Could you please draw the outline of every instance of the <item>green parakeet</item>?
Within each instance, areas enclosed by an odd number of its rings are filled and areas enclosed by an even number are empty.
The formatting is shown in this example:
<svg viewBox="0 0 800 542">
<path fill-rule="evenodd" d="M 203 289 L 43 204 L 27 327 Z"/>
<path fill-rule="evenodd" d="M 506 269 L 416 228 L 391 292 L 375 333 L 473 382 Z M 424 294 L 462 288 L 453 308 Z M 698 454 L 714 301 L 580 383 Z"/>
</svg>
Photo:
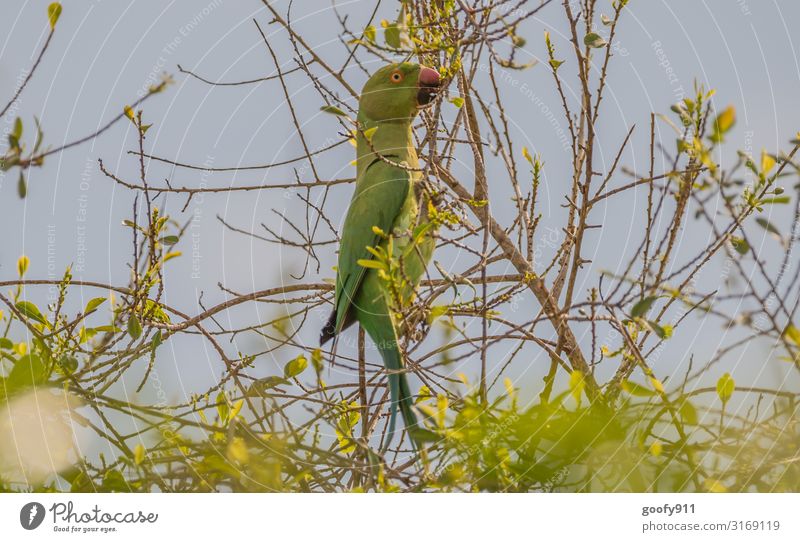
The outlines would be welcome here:
<svg viewBox="0 0 800 542">
<path fill-rule="evenodd" d="M 321 345 L 336 336 L 345 328 L 357 321 L 371 338 L 381 355 L 388 374 L 391 404 L 386 447 L 394 435 L 396 415 L 398 408 L 415 446 L 426 431 L 419 426 L 412 407 L 412 396 L 404 370 L 405 364 L 397 341 L 404 324 L 395 317 L 399 307 L 413 298 L 414 291 L 431 257 L 435 244 L 428 218 L 428 201 L 420 185 L 419 163 L 412 136 L 412 122 L 420 109 L 432 103 L 441 84 L 437 70 L 411 63 L 400 63 L 382 67 L 365 83 L 359 102 L 357 141 L 357 171 L 355 191 L 341 233 L 333 313 L 321 333 Z"/>
</svg>

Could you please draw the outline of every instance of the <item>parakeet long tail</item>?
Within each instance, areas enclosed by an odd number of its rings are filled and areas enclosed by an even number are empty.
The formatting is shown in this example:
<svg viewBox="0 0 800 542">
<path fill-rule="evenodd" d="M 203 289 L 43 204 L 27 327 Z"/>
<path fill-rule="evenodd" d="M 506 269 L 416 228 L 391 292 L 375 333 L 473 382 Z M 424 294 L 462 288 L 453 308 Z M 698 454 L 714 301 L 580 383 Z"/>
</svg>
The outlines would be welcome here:
<svg viewBox="0 0 800 542">
<path fill-rule="evenodd" d="M 411 438 L 412 443 L 416 446 L 415 433 L 418 427 L 418 420 L 412 408 L 413 402 L 411 393 L 406 374 L 401 372 L 404 368 L 402 355 L 400 351 L 394 326 L 388 314 L 371 314 L 369 318 L 360 319 L 362 325 L 379 350 L 385 366 L 389 372 L 388 379 L 390 394 L 390 419 L 386 439 L 383 447 L 385 451 L 393 439 L 396 425 L 396 416 L 398 408 L 403 418 L 404 424 Z"/>
</svg>

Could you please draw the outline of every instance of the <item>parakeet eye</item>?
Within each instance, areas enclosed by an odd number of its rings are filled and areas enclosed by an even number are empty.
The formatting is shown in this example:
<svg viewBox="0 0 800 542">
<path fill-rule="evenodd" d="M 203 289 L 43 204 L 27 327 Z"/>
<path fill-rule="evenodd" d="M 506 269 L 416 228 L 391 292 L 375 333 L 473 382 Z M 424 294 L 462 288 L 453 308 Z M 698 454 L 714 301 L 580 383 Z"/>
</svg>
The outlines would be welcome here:
<svg viewBox="0 0 800 542">
<path fill-rule="evenodd" d="M 399 83 L 403 81 L 404 77 L 402 73 L 398 70 L 395 70 L 390 76 L 390 80 L 394 83 Z"/>
</svg>

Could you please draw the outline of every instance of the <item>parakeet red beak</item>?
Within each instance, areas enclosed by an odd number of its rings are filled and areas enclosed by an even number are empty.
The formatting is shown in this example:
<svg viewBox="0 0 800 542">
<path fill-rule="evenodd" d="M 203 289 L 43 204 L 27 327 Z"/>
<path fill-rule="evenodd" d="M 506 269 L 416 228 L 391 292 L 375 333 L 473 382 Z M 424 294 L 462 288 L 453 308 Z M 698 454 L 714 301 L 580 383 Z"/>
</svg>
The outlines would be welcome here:
<svg viewBox="0 0 800 542">
<path fill-rule="evenodd" d="M 431 104 L 435 98 L 439 89 L 441 83 L 439 74 L 436 70 L 422 66 L 418 77 L 419 87 L 417 98 L 418 106 L 421 107 L 425 107 Z"/>
</svg>

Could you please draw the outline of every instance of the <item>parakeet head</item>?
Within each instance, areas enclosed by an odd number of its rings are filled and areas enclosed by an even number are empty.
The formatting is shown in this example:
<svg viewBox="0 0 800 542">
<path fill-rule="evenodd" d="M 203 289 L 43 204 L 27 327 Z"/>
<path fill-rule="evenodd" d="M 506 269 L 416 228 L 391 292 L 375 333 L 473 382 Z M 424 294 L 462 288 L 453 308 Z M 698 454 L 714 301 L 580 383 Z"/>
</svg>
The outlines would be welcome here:
<svg viewBox="0 0 800 542">
<path fill-rule="evenodd" d="M 385 66 L 373 74 L 363 88 L 359 104 L 360 112 L 368 118 L 375 121 L 382 121 L 398 119 L 409 119 L 414 117 L 420 109 L 430 105 L 433 101 L 440 86 L 440 77 L 436 70 L 413 63 L 399 63 Z"/>
</svg>

